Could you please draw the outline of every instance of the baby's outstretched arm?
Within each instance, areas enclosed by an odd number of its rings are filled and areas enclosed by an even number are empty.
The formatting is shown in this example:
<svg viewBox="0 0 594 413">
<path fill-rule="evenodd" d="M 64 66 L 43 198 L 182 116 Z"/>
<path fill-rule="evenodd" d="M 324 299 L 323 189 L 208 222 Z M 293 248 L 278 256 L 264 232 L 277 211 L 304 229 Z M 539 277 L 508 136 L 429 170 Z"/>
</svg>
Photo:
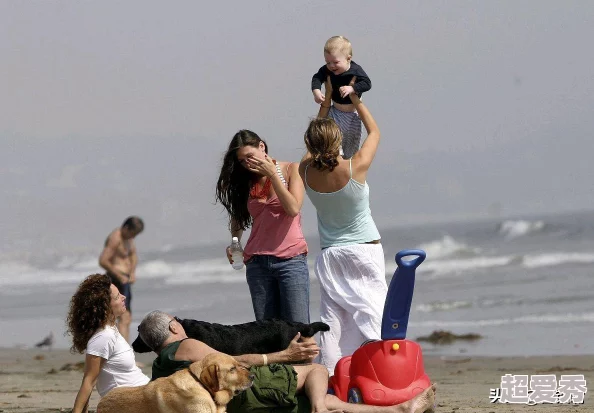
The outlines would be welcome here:
<svg viewBox="0 0 594 413">
<path fill-rule="evenodd" d="M 330 76 L 328 75 L 325 82 L 325 97 L 324 102 L 320 104 L 320 108 L 318 113 L 318 117 L 327 117 L 329 112 L 332 100 L 331 98 L 333 89 L 332 88 L 331 79 L 330 81 Z"/>
<path fill-rule="evenodd" d="M 320 89 L 313 89 L 312 92 L 316 103 L 321 104 L 325 101 L 325 97 L 323 93 L 322 93 Z"/>
<path fill-rule="evenodd" d="M 326 72 L 326 67 L 322 66 L 317 73 L 313 75 L 311 83 L 311 87 L 315 102 L 321 104 L 326 100 L 324 95 L 321 91 L 321 86 L 326 80 L 327 73 Z"/>
<path fill-rule="evenodd" d="M 370 90 L 372 86 L 371 81 L 369 77 L 360 65 L 355 72 L 355 74 L 357 77 L 356 83 L 352 85 L 355 93 L 360 96 L 361 94 Z"/>
</svg>

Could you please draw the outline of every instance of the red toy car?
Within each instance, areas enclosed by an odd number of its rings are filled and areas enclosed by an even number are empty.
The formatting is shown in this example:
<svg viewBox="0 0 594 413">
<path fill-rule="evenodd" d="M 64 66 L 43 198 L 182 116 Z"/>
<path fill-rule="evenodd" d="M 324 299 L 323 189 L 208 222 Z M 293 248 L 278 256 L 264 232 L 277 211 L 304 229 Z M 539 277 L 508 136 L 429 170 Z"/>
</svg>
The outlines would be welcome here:
<svg viewBox="0 0 594 413">
<path fill-rule="evenodd" d="M 395 255 L 398 267 L 390 284 L 386 301 L 382 323 L 382 340 L 364 343 L 352 356 L 343 357 L 336 365 L 334 374 L 329 381 L 329 392 L 334 394 L 343 401 L 385 406 L 398 404 L 412 399 L 431 385 L 429 378 L 425 373 L 421 348 L 416 342 L 405 339 L 414 287 L 415 270 L 427 256 L 423 250 L 404 250 Z M 417 259 L 403 262 L 402 257 L 417 255 Z"/>
</svg>

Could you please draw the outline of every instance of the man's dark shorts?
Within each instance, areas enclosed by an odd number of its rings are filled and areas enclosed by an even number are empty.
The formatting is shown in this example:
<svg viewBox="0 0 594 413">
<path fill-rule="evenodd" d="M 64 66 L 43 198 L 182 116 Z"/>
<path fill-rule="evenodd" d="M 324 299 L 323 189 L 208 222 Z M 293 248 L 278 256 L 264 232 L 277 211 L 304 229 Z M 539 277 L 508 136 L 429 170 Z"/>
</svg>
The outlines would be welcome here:
<svg viewBox="0 0 594 413">
<path fill-rule="evenodd" d="M 255 375 L 254 386 L 234 397 L 227 406 L 228 413 L 253 412 L 294 413 L 308 413 L 312 410 L 309 400 L 304 394 L 296 395 L 297 383 L 297 374 L 291 365 L 271 364 L 267 366 L 251 367 L 250 372 Z"/>
<path fill-rule="evenodd" d="M 110 278 L 112 283 L 117 287 L 119 291 L 125 298 L 125 303 L 127 311 L 131 313 L 131 305 L 132 297 L 131 288 L 131 284 L 127 283 L 123 284 L 114 274 L 107 272 Z"/>
</svg>

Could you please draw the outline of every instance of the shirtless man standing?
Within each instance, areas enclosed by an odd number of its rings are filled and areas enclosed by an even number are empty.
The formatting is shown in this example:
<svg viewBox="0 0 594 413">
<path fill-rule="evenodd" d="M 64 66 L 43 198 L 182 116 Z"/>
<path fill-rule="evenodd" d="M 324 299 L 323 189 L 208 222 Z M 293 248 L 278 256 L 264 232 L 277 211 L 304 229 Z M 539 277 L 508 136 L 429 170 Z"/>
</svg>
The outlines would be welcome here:
<svg viewBox="0 0 594 413">
<path fill-rule="evenodd" d="M 127 342 L 129 338 L 129 329 L 131 321 L 131 284 L 135 283 L 136 277 L 135 273 L 137 262 L 137 256 L 134 238 L 144 230 L 144 224 L 142 219 L 136 216 L 131 216 L 126 219 L 120 228 L 114 229 L 106 239 L 104 248 L 99 258 L 99 265 L 106 270 L 107 274 L 111 277 L 112 282 L 125 297 L 126 312 L 120 318 L 118 325 L 118 330 Z"/>
</svg>

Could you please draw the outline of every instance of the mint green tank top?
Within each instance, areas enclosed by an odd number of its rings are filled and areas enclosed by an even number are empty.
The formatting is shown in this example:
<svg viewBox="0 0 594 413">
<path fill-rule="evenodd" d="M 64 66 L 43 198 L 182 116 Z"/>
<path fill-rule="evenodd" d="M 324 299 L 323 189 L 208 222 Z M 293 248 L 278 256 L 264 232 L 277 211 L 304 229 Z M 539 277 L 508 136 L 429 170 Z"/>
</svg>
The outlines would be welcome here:
<svg viewBox="0 0 594 413">
<path fill-rule="evenodd" d="M 371 215 L 369 203 L 369 187 L 367 183 L 360 183 L 352 178 L 352 164 L 349 158 L 350 179 L 344 187 L 334 192 L 326 193 L 317 192 L 308 186 L 307 179 L 308 164 L 305 169 L 305 186 L 307 195 L 316 209 L 319 235 L 321 247 L 343 246 L 364 243 L 380 239 L 380 235 Z"/>
</svg>

